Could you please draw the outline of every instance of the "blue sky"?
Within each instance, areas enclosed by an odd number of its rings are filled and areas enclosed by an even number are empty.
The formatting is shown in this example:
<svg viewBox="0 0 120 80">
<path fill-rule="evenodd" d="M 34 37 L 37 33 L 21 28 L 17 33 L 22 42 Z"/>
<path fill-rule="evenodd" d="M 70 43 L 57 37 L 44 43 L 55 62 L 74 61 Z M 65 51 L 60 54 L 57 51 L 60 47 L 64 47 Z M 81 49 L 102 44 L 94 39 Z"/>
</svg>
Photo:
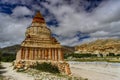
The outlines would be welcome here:
<svg viewBox="0 0 120 80">
<path fill-rule="evenodd" d="M 47 25 L 51 30 L 53 34 L 62 45 L 67 45 L 72 46 L 80 44 L 87 42 L 93 41 L 99 39 L 116 38 L 120 38 L 120 0 L 0 0 L 0 45 L 1 47 L 8 46 L 16 44 L 20 44 L 24 39 L 25 38 L 25 34 L 26 28 L 30 25 L 35 12 L 39 10 L 44 17 L 46 21 Z"/>
</svg>

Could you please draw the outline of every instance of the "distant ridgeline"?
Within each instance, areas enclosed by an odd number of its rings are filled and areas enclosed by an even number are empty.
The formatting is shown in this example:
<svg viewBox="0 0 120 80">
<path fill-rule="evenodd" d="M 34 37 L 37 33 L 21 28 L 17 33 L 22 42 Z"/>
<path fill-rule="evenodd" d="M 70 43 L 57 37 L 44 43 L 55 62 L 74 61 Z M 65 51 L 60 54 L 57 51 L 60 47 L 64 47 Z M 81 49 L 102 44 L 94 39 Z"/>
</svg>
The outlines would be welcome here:
<svg viewBox="0 0 120 80">
<path fill-rule="evenodd" d="M 20 44 L 16 44 L 16 45 L 9 46 L 2 48 L 0 48 L 1 53 L 4 54 L 16 54 L 17 52 L 20 48 Z M 74 47 L 64 46 L 62 46 L 63 53 L 67 53 L 65 54 L 70 53 L 74 53 L 75 50 Z"/>
<path fill-rule="evenodd" d="M 16 56 L 15 58 L 17 52 L 20 48 L 20 45 L 15 45 L 6 47 L 0 49 L 1 61 L 7 62 L 11 62 L 11 61 L 15 60 Z"/>
<path fill-rule="evenodd" d="M 5 61 L 6 62 L 15 60 L 15 57 L 17 52 L 20 48 L 20 44 L 16 44 L 16 45 L 9 46 L 2 48 L 0 48 L 1 55 L 2 57 L 2 61 Z M 62 46 L 63 53 L 66 54 L 74 53 L 74 47 L 64 46 Z"/>
<path fill-rule="evenodd" d="M 103 54 L 105 56 L 109 54 L 116 54 L 114 55 L 120 54 L 120 39 L 101 39 L 88 43 L 84 43 L 86 44 L 79 45 L 75 47 L 75 53 L 87 54 L 85 53 L 89 54 L 87 53 L 94 54 Z"/>
<path fill-rule="evenodd" d="M 16 54 L 16 52 L 20 49 L 20 45 L 19 44 L 15 44 L 17 45 L 9 46 L 5 47 L 0 49 L 0 51 L 4 54 Z"/>
</svg>

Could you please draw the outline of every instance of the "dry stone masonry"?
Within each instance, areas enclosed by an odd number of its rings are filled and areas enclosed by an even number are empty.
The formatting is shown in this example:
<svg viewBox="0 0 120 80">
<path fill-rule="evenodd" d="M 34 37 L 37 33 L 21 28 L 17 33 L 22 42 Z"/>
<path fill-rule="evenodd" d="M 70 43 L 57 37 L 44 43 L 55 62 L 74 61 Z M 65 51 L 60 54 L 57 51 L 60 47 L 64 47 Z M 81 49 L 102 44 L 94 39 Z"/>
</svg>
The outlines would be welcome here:
<svg viewBox="0 0 120 80">
<path fill-rule="evenodd" d="M 70 71 L 69 64 L 65 62 L 63 58 L 62 47 L 58 41 L 53 37 L 52 38 L 51 32 L 52 31 L 48 28 L 44 19 L 40 12 L 37 12 L 31 24 L 27 29 L 25 34 L 26 38 L 25 39 L 21 44 L 21 48 L 17 53 L 16 57 L 15 66 L 19 65 L 20 68 L 20 65 L 24 63 L 25 65 L 30 66 L 28 65 L 32 65 L 36 62 L 50 62 L 54 64 L 55 62 L 55 66 L 57 63 L 59 70 L 60 68 L 61 72 L 65 72 L 66 74 L 70 74 Z M 59 65 L 60 64 L 62 65 Z"/>
</svg>

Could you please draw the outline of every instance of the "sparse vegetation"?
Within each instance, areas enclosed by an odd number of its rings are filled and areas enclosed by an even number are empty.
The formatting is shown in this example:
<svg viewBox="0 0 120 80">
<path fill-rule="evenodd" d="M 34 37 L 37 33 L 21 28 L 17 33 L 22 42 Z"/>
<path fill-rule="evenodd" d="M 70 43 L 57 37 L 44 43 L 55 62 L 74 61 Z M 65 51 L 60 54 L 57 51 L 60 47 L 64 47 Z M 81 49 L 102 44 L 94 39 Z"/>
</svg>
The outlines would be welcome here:
<svg viewBox="0 0 120 80">
<path fill-rule="evenodd" d="M 5 53 L 1 55 L 1 61 L 6 62 L 11 62 L 15 60 L 16 55 L 14 54 Z"/>
<path fill-rule="evenodd" d="M 79 58 L 84 58 L 93 57 L 97 57 L 97 55 L 95 54 L 88 54 L 90 53 L 82 54 L 77 53 L 73 53 L 71 54 L 64 54 L 64 58 L 67 59 L 68 57 Z"/>
<path fill-rule="evenodd" d="M 13 62 L 11 61 L 15 60 L 16 54 L 19 49 L 20 49 L 20 45 L 12 45 L 14 46 L 3 47 L 5 48 L 0 48 L 0 61 L 7 62 Z"/>
<path fill-rule="evenodd" d="M 88 53 L 84 54 L 77 53 L 74 53 L 70 54 L 64 54 L 64 58 L 67 60 L 70 60 L 83 62 L 87 62 L 91 61 L 89 62 L 95 61 L 99 61 L 112 62 L 120 62 L 120 54 L 116 54 L 116 56 L 114 53 L 110 53 L 106 56 L 103 56 L 103 54 L 99 54 L 99 56 L 96 54 L 86 54 Z"/>
<path fill-rule="evenodd" d="M 60 72 L 57 66 L 55 65 L 53 65 L 50 63 L 43 62 L 45 63 L 36 63 L 36 65 L 32 66 L 32 68 L 42 71 L 46 72 L 55 73 L 60 73 Z"/>
<path fill-rule="evenodd" d="M 107 56 L 111 56 L 112 57 L 117 56 L 113 53 L 109 53 Z"/>
<path fill-rule="evenodd" d="M 4 76 L 0 75 L 0 80 L 4 80 Z"/>
</svg>

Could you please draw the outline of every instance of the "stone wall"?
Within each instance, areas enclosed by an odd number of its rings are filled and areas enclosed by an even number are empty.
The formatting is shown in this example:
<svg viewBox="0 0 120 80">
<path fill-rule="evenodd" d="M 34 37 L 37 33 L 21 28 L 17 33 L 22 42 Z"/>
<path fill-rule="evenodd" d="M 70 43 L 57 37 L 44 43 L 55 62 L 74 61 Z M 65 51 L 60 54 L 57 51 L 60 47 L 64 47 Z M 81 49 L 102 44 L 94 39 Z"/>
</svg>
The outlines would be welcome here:
<svg viewBox="0 0 120 80">
<path fill-rule="evenodd" d="M 71 73 L 70 68 L 68 63 L 64 61 L 59 62 L 57 61 L 48 61 L 42 60 L 44 61 L 40 60 L 25 60 L 27 61 L 23 60 L 19 60 L 21 61 L 15 61 L 14 64 L 14 68 L 17 69 L 21 69 L 21 68 L 26 70 L 27 69 L 31 67 L 32 66 L 36 65 L 36 63 L 41 63 L 45 62 L 50 63 L 53 65 L 56 65 L 58 68 L 60 72 L 60 73 L 68 75 L 72 74 Z"/>
</svg>

